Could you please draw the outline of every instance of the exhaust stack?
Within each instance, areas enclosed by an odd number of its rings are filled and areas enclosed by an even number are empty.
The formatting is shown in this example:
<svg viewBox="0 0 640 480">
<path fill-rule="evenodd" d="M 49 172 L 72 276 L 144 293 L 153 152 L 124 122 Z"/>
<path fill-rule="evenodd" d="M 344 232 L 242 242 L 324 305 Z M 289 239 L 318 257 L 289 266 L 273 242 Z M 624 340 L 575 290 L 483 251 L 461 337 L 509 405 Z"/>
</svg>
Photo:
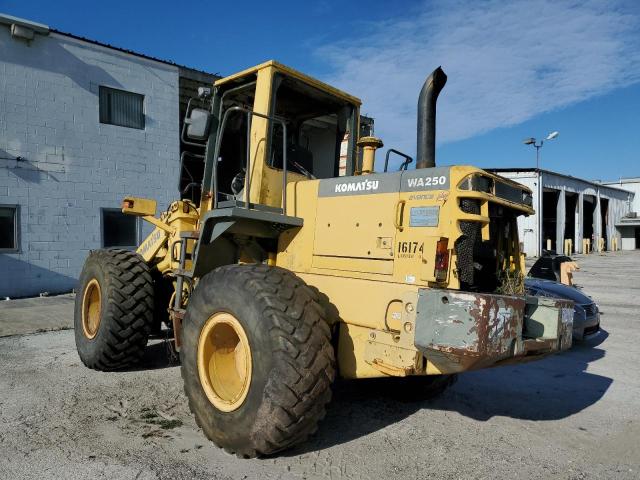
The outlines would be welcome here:
<svg viewBox="0 0 640 480">
<path fill-rule="evenodd" d="M 417 123 L 417 155 L 416 168 L 428 168 L 435 167 L 435 143 L 436 121 L 436 104 L 439 93 L 445 85 L 447 80 L 447 76 L 439 66 L 429 76 L 426 80 L 420 92 L 418 104 Z"/>
</svg>

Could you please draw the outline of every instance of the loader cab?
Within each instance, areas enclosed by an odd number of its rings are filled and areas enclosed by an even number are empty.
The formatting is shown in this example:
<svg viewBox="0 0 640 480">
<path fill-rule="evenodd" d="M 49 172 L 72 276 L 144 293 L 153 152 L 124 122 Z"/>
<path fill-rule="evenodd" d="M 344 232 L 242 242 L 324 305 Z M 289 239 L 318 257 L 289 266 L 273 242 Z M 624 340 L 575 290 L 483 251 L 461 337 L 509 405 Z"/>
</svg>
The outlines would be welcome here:
<svg viewBox="0 0 640 480">
<path fill-rule="evenodd" d="M 327 178 L 354 174 L 360 100 L 281 64 L 270 61 L 216 82 L 210 97 L 208 125 L 199 129 L 197 116 L 202 112 L 186 112 L 193 120 L 194 128 L 189 138 L 202 134 L 202 128 L 208 128 L 201 193 L 201 214 L 212 209 L 233 204 L 251 207 L 264 207 L 284 211 L 286 202 L 285 185 L 290 182 Z"/>
</svg>

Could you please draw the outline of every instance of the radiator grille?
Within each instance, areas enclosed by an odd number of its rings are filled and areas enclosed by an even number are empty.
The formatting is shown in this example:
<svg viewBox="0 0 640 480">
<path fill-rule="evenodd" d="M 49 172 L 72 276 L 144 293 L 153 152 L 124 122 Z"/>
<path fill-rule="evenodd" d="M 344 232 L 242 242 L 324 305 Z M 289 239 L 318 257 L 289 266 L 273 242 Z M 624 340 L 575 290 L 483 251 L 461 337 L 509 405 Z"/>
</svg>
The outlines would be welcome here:
<svg viewBox="0 0 640 480">
<path fill-rule="evenodd" d="M 488 210 L 489 218 L 489 238 L 483 241 L 481 231 L 482 223 L 472 221 L 460 221 L 459 225 L 462 235 L 455 241 L 455 248 L 457 256 L 457 271 L 461 290 L 488 293 L 498 292 L 508 294 L 521 291 L 524 287 L 520 273 L 507 270 L 510 260 L 509 253 L 517 241 L 517 231 L 516 220 L 518 212 L 512 209 L 495 204 L 490 202 Z M 464 198 L 460 200 L 460 210 L 465 213 L 474 214 L 481 214 L 480 200 Z"/>
<path fill-rule="evenodd" d="M 460 228 L 462 234 L 456 241 L 455 246 L 457 257 L 457 262 L 458 274 L 460 281 L 469 284 L 474 284 L 474 250 L 477 239 L 480 237 L 480 223 L 471 221 L 460 221 Z M 460 204 L 460 208 L 464 213 L 475 214 L 480 214 L 480 206 L 479 201 L 472 199 L 461 199 Z"/>
</svg>

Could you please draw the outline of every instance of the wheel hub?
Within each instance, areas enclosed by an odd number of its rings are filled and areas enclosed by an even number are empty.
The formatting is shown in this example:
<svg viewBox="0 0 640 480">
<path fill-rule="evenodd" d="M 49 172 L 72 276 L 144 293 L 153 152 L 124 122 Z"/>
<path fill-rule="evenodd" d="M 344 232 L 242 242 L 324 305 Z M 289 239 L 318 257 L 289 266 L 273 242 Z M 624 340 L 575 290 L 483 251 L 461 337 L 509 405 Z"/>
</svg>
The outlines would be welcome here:
<svg viewBox="0 0 640 480">
<path fill-rule="evenodd" d="M 210 402 L 218 409 L 225 412 L 230 412 L 240 407 L 244 401 L 248 393 L 251 381 L 252 365 L 251 352 L 247 336 L 242 326 L 232 314 L 225 312 L 218 312 L 210 317 L 205 323 L 199 338 L 197 356 L 198 371 L 201 384 Z"/>
<path fill-rule="evenodd" d="M 82 326 L 84 335 L 89 339 L 93 339 L 96 335 L 100 324 L 101 310 L 101 290 L 98 282 L 94 277 L 87 285 L 83 293 L 82 310 Z"/>
</svg>

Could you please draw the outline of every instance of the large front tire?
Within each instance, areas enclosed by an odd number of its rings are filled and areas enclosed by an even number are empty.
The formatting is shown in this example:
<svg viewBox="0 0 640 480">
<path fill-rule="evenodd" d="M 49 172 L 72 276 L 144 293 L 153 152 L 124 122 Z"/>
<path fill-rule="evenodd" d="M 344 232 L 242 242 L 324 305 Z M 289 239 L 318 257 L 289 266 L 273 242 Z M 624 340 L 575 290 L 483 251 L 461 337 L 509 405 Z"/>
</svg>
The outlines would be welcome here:
<svg viewBox="0 0 640 480">
<path fill-rule="evenodd" d="M 74 324 L 76 347 L 81 360 L 89 368 L 105 371 L 117 370 L 131 367 L 138 363 L 144 352 L 153 320 L 154 290 L 149 268 L 142 258 L 134 252 L 121 249 L 93 250 L 85 262 L 80 278 L 75 304 Z"/>
<path fill-rule="evenodd" d="M 301 442 L 316 430 L 318 421 L 324 417 L 325 407 L 331 397 L 331 387 L 335 374 L 333 349 L 330 342 L 331 333 L 316 293 L 294 274 L 284 269 L 262 265 L 232 265 L 219 268 L 203 277 L 190 298 L 183 324 L 183 341 L 181 349 L 181 369 L 190 408 L 206 436 L 220 447 L 243 458 L 274 453 Z"/>
</svg>

